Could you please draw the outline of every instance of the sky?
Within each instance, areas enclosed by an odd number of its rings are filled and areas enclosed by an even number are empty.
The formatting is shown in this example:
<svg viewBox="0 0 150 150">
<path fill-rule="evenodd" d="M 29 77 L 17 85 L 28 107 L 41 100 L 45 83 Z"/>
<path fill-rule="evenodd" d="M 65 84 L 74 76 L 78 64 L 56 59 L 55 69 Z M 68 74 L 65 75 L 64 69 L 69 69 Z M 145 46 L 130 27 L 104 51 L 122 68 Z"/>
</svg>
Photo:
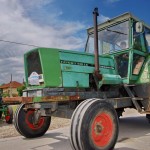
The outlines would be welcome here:
<svg viewBox="0 0 150 150">
<path fill-rule="evenodd" d="M 130 12 L 144 21 L 148 24 L 150 24 L 150 17 L 148 13 L 149 12 L 150 0 L 85 0 L 0 0 L 0 85 L 1 84 L 10 82 L 11 73 L 14 80 L 22 82 L 24 77 L 24 71 L 23 54 L 28 51 L 36 47 L 31 46 L 17 45 L 12 43 L 8 43 L 1 41 L 2 40 L 10 41 L 43 47 L 47 47 L 64 49 L 71 50 L 84 51 L 84 48 L 87 36 L 85 30 L 93 25 L 93 21 L 92 12 L 95 7 L 98 7 L 100 15 L 98 21 L 100 23 L 126 12 Z"/>
</svg>

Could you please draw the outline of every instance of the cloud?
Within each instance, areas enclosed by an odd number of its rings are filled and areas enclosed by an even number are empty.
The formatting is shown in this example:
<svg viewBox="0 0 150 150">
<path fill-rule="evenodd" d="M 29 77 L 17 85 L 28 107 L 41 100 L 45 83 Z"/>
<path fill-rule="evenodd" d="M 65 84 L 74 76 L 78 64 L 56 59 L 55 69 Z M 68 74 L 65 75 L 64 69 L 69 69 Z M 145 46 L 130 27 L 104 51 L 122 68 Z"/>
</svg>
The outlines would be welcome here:
<svg viewBox="0 0 150 150">
<path fill-rule="evenodd" d="M 35 21 L 33 16 L 31 17 L 28 13 L 28 11 L 37 9 L 42 11 L 42 8 L 48 5 L 52 5 L 53 0 L 15 0 L 1 0 L 0 11 L 0 19 L 1 17 L 0 26 L 0 39 L 8 40 L 13 41 L 25 43 L 34 45 L 38 45 L 44 47 L 52 47 L 64 49 L 80 49 L 84 47 L 84 40 L 82 36 L 77 37 L 76 34 L 84 29 L 85 29 L 85 25 L 80 22 L 73 21 L 68 22 L 59 18 L 59 17 L 63 12 L 60 10 L 56 12 L 51 12 L 48 17 L 50 18 L 52 23 L 47 24 L 43 22 L 39 22 Z M 13 80 L 22 81 L 24 77 L 23 64 L 23 54 L 34 47 L 24 46 L 0 42 L 0 73 L 1 71 L 0 78 L 0 83 L 5 83 L 10 81 L 10 74 L 13 74 Z M 44 20 L 44 15 L 43 18 Z"/>
<path fill-rule="evenodd" d="M 106 21 L 110 19 L 110 18 L 103 15 L 100 15 L 99 20 L 98 18 L 99 23 L 105 22 Z"/>
<path fill-rule="evenodd" d="M 35 8 L 39 8 L 45 6 L 45 5 L 53 3 L 54 0 L 22 0 L 24 1 L 20 0 L 20 2 L 24 8 L 29 9 Z"/>
</svg>

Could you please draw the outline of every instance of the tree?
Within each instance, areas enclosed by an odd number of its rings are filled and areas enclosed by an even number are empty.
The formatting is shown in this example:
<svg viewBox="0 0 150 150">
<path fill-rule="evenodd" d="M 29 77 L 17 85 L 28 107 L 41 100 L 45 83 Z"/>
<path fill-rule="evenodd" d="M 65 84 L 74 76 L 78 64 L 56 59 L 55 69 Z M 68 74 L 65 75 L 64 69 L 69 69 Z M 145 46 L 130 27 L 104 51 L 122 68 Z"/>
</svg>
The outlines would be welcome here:
<svg viewBox="0 0 150 150">
<path fill-rule="evenodd" d="M 24 85 L 18 88 L 17 87 L 18 95 L 18 96 L 22 96 L 23 94 L 23 90 L 26 88 L 25 83 Z"/>
</svg>

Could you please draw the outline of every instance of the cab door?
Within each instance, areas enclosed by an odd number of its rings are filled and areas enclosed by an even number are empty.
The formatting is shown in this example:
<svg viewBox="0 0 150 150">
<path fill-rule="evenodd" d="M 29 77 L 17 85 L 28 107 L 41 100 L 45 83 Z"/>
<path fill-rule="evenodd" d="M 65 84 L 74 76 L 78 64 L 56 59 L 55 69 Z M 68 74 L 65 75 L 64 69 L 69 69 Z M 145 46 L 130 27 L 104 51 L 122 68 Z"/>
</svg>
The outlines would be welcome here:
<svg viewBox="0 0 150 150">
<path fill-rule="evenodd" d="M 133 83 L 138 80 L 139 77 L 145 62 L 147 54 L 148 54 L 148 47 L 146 38 L 145 33 L 145 31 L 141 32 L 143 33 L 137 33 L 133 28 L 133 49 L 131 51 L 131 61 L 130 59 L 131 66 L 130 70 L 131 70 L 129 74 L 130 78 L 129 77 L 130 81 L 128 82 Z"/>
</svg>

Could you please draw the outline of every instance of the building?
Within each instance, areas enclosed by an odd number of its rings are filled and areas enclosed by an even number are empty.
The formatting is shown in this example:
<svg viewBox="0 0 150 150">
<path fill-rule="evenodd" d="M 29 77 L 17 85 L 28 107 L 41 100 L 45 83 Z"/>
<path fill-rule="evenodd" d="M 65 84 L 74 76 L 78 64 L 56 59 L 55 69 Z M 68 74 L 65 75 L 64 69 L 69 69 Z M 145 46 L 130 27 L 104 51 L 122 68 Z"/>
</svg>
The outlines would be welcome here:
<svg viewBox="0 0 150 150">
<path fill-rule="evenodd" d="M 16 81 L 12 81 L 12 82 L 5 84 L 4 84 L 0 86 L 0 90 L 2 91 L 2 94 L 4 97 L 9 96 L 14 96 L 12 97 L 18 96 L 18 93 L 17 88 L 21 87 L 22 85 L 23 87 L 23 84 Z"/>
</svg>

